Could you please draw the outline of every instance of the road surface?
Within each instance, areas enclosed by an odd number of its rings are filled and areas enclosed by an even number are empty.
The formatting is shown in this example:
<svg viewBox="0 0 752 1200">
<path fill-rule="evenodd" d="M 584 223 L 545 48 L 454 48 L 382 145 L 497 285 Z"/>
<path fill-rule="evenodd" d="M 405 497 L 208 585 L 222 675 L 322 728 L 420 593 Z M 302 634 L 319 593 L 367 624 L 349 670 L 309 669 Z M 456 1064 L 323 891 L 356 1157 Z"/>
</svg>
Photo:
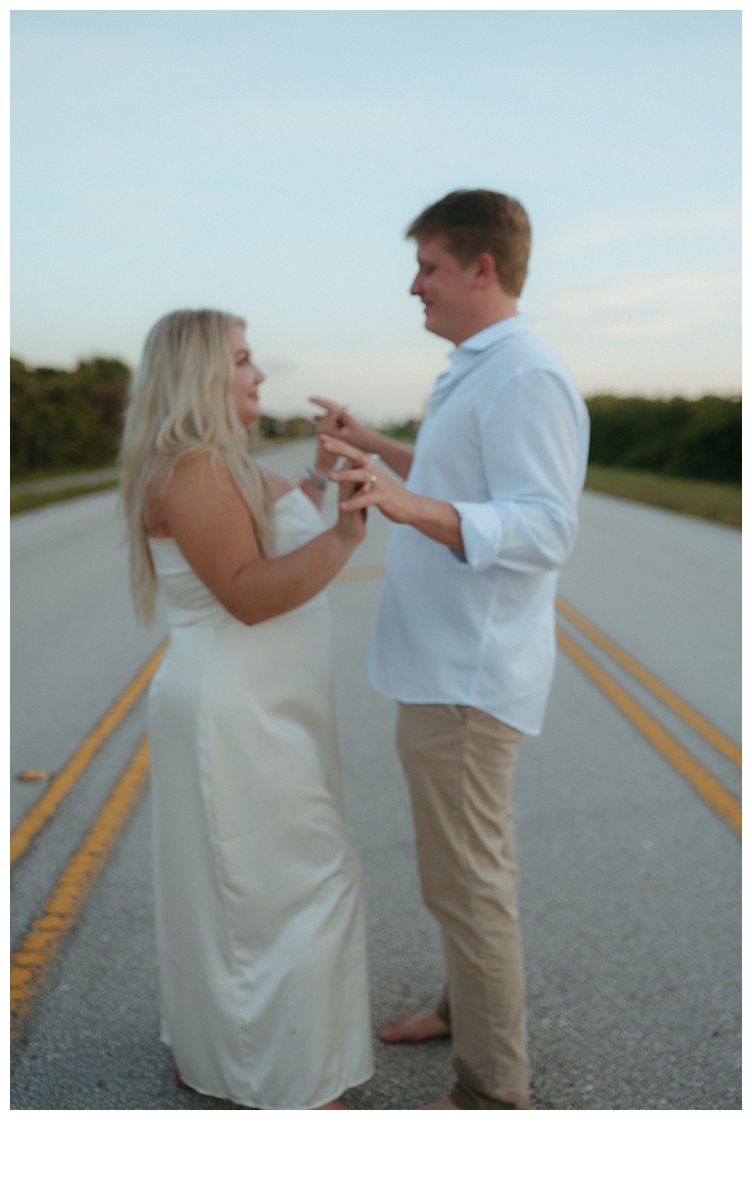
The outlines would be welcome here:
<svg viewBox="0 0 752 1200">
<path fill-rule="evenodd" d="M 578 546 L 561 580 L 561 651 L 544 734 L 523 744 L 516 791 L 522 913 L 527 963 L 534 1108 L 539 1109 L 734 1109 L 740 1107 L 740 841 L 741 543 L 738 531 L 604 496 L 585 494 Z M 103 493 L 18 516 L 11 522 L 11 809 L 17 858 L 11 874 L 14 1007 L 11 1104 L 14 1109 L 219 1109 L 233 1106 L 174 1088 L 169 1056 L 159 1042 L 150 874 L 149 793 L 144 754 L 144 690 L 164 636 L 163 625 L 144 632 L 132 617 L 115 493 Z M 443 984 L 439 934 L 420 900 L 406 792 L 392 743 L 393 705 L 367 687 L 363 667 L 380 588 L 389 525 L 374 512 L 368 538 L 330 591 L 336 621 L 337 691 L 348 820 L 366 872 L 374 1029 L 403 1010 L 431 1005 Z M 448 1043 L 388 1048 L 375 1041 L 377 1074 L 345 1098 L 354 1109 L 411 1109 L 446 1093 L 452 1078 Z M 291 475 L 310 459 L 311 445 L 300 442 L 264 457 L 270 467 Z M 20 782 L 27 771 L 48 772 L 48 779 Z"/>
</svg>

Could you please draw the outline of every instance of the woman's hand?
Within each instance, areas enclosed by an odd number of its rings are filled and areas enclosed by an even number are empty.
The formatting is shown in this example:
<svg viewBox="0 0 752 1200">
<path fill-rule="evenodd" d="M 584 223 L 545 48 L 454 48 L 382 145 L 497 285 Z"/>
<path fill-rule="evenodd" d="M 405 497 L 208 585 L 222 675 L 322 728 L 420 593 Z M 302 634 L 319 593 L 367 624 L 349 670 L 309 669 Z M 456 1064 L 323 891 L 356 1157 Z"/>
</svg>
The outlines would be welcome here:
<svg viewBox="0 0 752 1200">
<path fill-rule="evenodd" d="M 321 433 L 320 440 L 326 451 L 349 460 L 350 465 L 330 471 L 330 478 L 342 486 L 349 483 L 352 489 L 347 497 L 340 494 L 340 509 L 346 512 L 355 511 L 375 505 L 390 519 L 399 523 L 408 523 L 412 521 L 415 497 L 387 474 L 378 464 L 378 456 L 365 454 L 343 441 Z"/>
<path fill-rule="evenodd" d="M 348 480 L 339 481 L 339 494 L 338 517 L 336 528 L 346 541 L 354 541 L 357 545 L 365 538 L 366 530 L 367 508 L 359 506 L 351 507 L 348 504 L 360 489 L 360 484 Z M 346 454 L 346 462 L 350 467 L 354 466 L 354 460 Z M 333 459 L 335 463 L 340 456 L 340 451 L 332 452 Z M 330 477 L 334 475 L 331 471 Z"/>
<path fill-rule="evenodd" d="M 325 449 L 319 437 L 317 443 L 315 460 L 312 466 L 325 477 L 337 463 L 338 455 L 330 453 Z M 345 411 L 329 401 L 319 400 L 312 401 L 327 410 L 325 414 L 314 418 L 317 423 L 317 434 L 320 430 L 322 422 L 330 424 L 332 429 L 339 426 L 338 414 Z M 312 481 L 304 478 L 299 486 L 319 510 L 323 508 L 326 489 L 317 485 Z"/>
<path fill-rule="evenodd" d="M 325 434 L 342 440 L 359 449 L 368 450 L 370 442 L 373 438 L 373 431 L 351 416 L 346 408 L 326 399 L 315 397 L 309 397 L 309 401 L 325 411 L 315 416 L 318 436 Z"/>
<path fill-rule="evenodd" d="M 336 525 L 337 530 L 346 541 L 358 544 L 364 540 L 366 533 L 367 509 L 363 507 L 358 507 L 353 509 L 345 507 L 346 503 L 357 490 L 357 485 L 342 482 L 339 489 L 339 500 L 338 519 Z"/>
</svg>

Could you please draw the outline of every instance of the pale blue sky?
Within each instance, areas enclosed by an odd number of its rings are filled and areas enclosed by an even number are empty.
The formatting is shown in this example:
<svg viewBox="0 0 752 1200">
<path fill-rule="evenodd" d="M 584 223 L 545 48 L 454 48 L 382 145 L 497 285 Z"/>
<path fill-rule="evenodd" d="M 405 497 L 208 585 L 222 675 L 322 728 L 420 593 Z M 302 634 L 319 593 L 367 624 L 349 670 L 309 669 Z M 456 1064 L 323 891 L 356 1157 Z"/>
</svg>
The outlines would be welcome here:
<svg viewBox="0 0 752 1200">
<path fill-rule="evenodd" d="M 307 394 L 331 395 L 369 420 L 418 415 L 451 346 L 424 331 L 420 303 L 409 295 L 415 252 L 403 229 L 422 208 L 455 187 L 490 187 L 518 197 L 530 212 L 534 237 L 530 276 L 520 304 L 569 365 L 582 390 L 698 395 L 741 388 L 741 15 L 734 11 L 320 11 L 16 11 L 11 15 L 12 291 L 10 350 L 30 363 L 72 365 L 80 356 L 118 356 L 134 366 L 150 324 L 173 307 L 219 306 L 248 317 L 251 346 L 268 377 L 263 394 L 268 412 L 305 412 Z"/>
</svg>

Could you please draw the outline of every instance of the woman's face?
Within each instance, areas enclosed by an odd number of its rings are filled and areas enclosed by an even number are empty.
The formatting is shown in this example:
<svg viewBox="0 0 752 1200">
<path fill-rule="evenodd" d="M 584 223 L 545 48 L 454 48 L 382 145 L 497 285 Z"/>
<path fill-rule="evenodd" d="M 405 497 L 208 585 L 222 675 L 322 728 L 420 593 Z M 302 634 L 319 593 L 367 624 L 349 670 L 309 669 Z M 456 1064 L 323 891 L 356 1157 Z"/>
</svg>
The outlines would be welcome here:
<svg viewBox="0 0 752 1200">
<path fill-rule="evenodd" d="M 239 419 L 245 428 L 260 418 L 260 404 L 258 394 L 258 386 L 265 378 L 262 372 L 254 365 L 243 329 L 240 325 L 231 325 L 227 335 L 234 362 L 232 390 Z"/>
</svg>

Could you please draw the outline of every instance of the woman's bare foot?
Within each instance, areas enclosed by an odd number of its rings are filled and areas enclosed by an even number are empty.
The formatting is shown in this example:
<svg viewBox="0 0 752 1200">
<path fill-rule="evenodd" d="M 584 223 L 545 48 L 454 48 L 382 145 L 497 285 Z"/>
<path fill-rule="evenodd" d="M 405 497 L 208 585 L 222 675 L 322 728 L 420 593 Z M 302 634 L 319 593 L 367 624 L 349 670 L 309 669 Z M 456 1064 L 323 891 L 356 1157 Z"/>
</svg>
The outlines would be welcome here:
<svg viewBox="0 0 752 1200">
<path fill-rule="evenodd" d="M 434 1011 L 427 1011 L 407 1014 L 392 1021 L 381 1029 L 378 1036 L 382 1041 L 390 1044 L 405 1043 L 416 1044 L 430 1039 L 450 1036 L 451 1031 L 448 1023 Z"/>
<path fill-rule="evenodd" d="M 425 1106 L 420 1106 L 420 1110 L 435 1109 L 456 1109 L 459 1107 L 448 1097 L 446 1097 Z"/>
<path fill-rule="evenodd" d="M 343 1104 L 340 1100 L 335 1100 L 319 1107 L 314 1111 L 328 1110 L 332 1109 L 341 1110 L 347 1110 L 347 1106 Z"/>
</svg>

